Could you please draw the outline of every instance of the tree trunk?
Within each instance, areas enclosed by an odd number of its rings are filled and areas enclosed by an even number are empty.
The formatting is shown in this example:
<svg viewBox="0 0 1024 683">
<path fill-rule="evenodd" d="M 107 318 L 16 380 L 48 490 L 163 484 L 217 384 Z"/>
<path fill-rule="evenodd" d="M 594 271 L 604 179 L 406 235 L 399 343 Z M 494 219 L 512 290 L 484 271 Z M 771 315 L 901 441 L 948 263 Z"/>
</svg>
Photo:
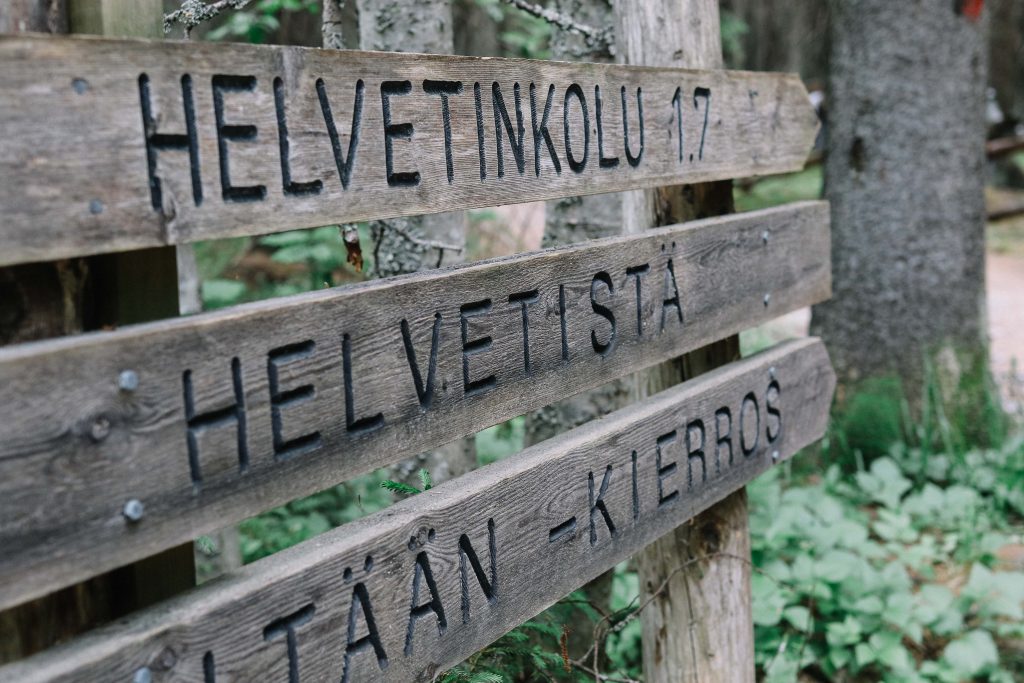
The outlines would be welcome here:
<svg viewBox="0 0 1024 683">
<path fill-rule="evenodd" d="M 559 246 L 622 234 L 622 194 L 613 193 L 580 197 L 572 197 L 546 202 L 546 220 L 543 241 L 545 247 Z M 629 404 L 635 396 L 632 379 L 627 378 L 614 381 L 596 389 L 546 407 L 527 416 L 525 441 L 527 445 L 532 445 Z M 579 60 L 593 62 L 610 62 L 614 59 L 610 50 L 589 48 L 581 37 L 553 27 L 551 42 L 552 58 L 558 60 Z M 596 27 L 604 27 L 613 21 L 611 0 L 556 0 L 551 7 L 580 23 Z"/>
<path fill-rule="evenodd" d="M 994 0 L 991 11 L 991 35 L 989 43 L 990 75 L 990 84 L 994 89 L 998 103 L 1005 117 L 1004 123 L 1001 127 L 1001 134 L 1012 134 L 1015 126 L 1024 120 L 1024 5 L 1018 0 Z"/>
<path fill-rule="evenodd" d="M 897 378 L 914 412 L 921 405 L 931 369 L 949 417 L 976 431 L 968 436 L 979 438 L 998 421 L 997 413 L 987 409 L 987 348 L 984 309 L 984 204 L 986 48 L 984 22 L 962 14 L 956 2 L 895 3 L 888 0 L 832 0 L 831 9 L 832 47 L 829 82 L 829 153 L 825 164 L 826 194 L 832 205 L 833 299 L 814 308 L 812 330 L 826 339 L 840 381 L 839 402 L 863 379 Z"/>
<path fill-rule="evenodd" d="M 644 549 L 635 559 L 640 578 L 641 602 L 652 600 L 642 614 L 644 675 L 647 683 L 726 683 L 754 681 L 750 548 L 746 494 L 742 489 Z M 620 61 L 636 65 L 715 69 L 723 66 L 718 0 L 656 0 L 646 3 L 616 0 L 617 50 Z M 629 232 L 733 211 L 732 183 L 722 182 L 627 193 L 625 223 Z M 636 375 L 638 392 L 642 398 L 740 357 L 738 339 L 732 337 Z M 658 41 L 647 39 L 656 33 Z"/>
<path fill-rule="evenodd" d="M 462 211 L 369 222 L 374 241 L 373 251 L 374 276 L 384 277 L 419 271 L 462 262 L 465 256 L 466 215 Z M 357 0 L 360 49 L 443 54 L 452 54 L 454 45 L 451 0 Z M 422 467 L 429 471 L 436 482 L 460 476 L 476 467 L 476 452 L 473 437 L 467 437 L 394 466 L 393 476 L 409 484 L 419 485 L 418 472 Z M 324 7 L 333 3 L 330 16 L 325 15 L 324 38 L 335 43 L 342 39 L 338 27 L 340 2 L 331 0 Z"/>
</svg>

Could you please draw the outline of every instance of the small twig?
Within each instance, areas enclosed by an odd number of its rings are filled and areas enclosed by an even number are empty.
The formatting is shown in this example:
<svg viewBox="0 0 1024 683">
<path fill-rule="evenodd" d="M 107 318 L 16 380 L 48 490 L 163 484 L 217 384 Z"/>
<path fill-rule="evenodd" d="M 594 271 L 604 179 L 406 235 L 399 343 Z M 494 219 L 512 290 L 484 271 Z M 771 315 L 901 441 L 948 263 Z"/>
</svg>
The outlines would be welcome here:
<svg viewBox="0 0 1024 683">
<path fill-rule="evenodd" d="M 599 29 L 577 22 L 571 17 L 552 9 L 543 7 L 524 0 L 503 0 L 507 3 L 531 15 L 544 20 L 563 30 L 583 37 L 589 47 L 593 49 L 603 49 L 610 50 L 614 43 L 611 29 Z"/>
<path fill-rule="evenodd" d="M 169 34 L 175 23 L 180 23 L 183 27 L 185 38 L 190 37 L 191 30 L 198 25 L 215 17 L 228 10 L 238 10 L 249 4 L 253 0 L 217 0 L 208 4 L 199 0 L 183 0 L 181 8 L 169 13 L 164 16 L 164 32 Z"/>
<path fill-rule="evenodd" d="M 429 248 L 453 251 L 460 254 L 463 250 L 463 247 L 456 245 L 417 237 L 404 229 L 397 226 L 392 223 L 388 223 L 385 230 L 391 230 L 402 236 L 407 240 L 415 244 Z"/>
<path fill-rule="evenodd" d="M 593 675 L 598 683 L 602 682 L 611 683 L 641 683 L 641 682 L 631 678 L 618 678 L 602 674 L 579 662 L 574 661 L 573 664 L 578 668 L 587 673 Z"/>
</svg>

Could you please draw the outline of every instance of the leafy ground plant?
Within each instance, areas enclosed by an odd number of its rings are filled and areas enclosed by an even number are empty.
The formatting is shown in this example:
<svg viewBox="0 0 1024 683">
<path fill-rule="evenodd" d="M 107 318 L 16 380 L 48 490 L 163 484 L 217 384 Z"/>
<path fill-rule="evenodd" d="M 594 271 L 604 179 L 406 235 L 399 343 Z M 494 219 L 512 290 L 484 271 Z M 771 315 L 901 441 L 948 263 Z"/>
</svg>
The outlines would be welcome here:
<svg viewBox="0 0 1024 683">
<path fill-rule="evenodd" d="M 822 479 L 785 487 L 777 469 L 751 485 L 751 532 L 756 573 L 753 581 L 757 658 L 767 683 L 795 682 L 801 671 L 823 681 L 959 682 L 973 680 L 1005 683 L 1021 679 L 1020 639 L 1024 637 L 1024 573 L 998 565 L 998 551 L 1021 544 L 1020 496 L 1024 494 L 1019 474 L 1024 451 L 1019 440 L 997 450 L 967 453 L 962 466 L 900 446 L 850 478 L 833 465 Z"/>
</svg>

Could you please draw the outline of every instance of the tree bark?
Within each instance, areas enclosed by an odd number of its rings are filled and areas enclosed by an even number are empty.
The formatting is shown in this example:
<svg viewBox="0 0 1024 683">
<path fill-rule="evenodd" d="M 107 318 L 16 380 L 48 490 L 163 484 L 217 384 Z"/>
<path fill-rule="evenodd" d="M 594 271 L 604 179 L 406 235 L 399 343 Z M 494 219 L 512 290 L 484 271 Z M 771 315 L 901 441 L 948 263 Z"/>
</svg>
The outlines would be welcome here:
<svg viewBox="0 0 1024 683">
<path fill-rule="evenodd" d="M 892 3 L 887 0 L 831 0 L 832 44 L 829 81 L 828 157 L 825 164 L 826 196 L 832 203 L 833 299 L 813 309 L 812 331 L 825 337 L 840 381 L 839 399 L 862 379 L 897 376 L 912 407 L 921 405 L 928 365 L 934 368 L 952 410 L 973 412 L 985 405 L 983 390 L 987 380 L 987 347 L 984 311 L 984 166 L 986 61 L 984 19 L 977 21 L 958 12 L 959 2 Z"/>
<path fill-rule="evenodd" d="M 546 202 L 543 247 L 553 247 L 622 234 L 622 193 L 613 193 L 580 197 L 572 197 Z M 596 389 L 546 407 L 527 416 L 525 442 L 530 446 L 629 404 L 635 396 L 632 379 L 627 378 L 612 382 Z M 613 62 L 613 56 L 608 49 L 595 50 L 587 46 L 583 38 L 554 27 L 551 40 L 552 58 L 558 60 L 579 60 L 593 62 Z M 556 0 L 552 5 L 553 9 L 581 23 L 597 27 L 607 26 L 613 19 L 611 0 Z"/>
<path fill-rule="evenodd" d="M 373 250 L 374 276 L 384 277 L 419 271 L 462 262 L 465 258 L 466 214 L 462 211 L 369 222 L 374 241 Z M 357 0 L 360 49 L 443 54 L 452 54 L 454 45 L 451 0 Z M 393 476 L 412 485 L 419 485 L 418 470 L 427 469 L 436 482 L 460 476 L 476 467 L 476 452 L 473 437 L 467 437 L 394 466 Z M 324 39 L 338 40 L 334 31 Z"/>
</svg>

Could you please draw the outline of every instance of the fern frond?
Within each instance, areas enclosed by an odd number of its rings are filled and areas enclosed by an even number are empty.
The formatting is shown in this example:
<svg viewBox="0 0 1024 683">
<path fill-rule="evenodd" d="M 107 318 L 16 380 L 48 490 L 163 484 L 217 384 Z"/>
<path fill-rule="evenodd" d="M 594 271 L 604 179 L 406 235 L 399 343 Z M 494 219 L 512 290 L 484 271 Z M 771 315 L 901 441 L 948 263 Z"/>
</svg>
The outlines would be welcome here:
<svg viewBox="0 0 1024 683">
<path fill-rule="evenodd" d="M 424 491 L 432 489 L 432 479 L 430 474 L 428 470 L 424 468 L 419 469 L 419 477 Z"/>
</svg>

